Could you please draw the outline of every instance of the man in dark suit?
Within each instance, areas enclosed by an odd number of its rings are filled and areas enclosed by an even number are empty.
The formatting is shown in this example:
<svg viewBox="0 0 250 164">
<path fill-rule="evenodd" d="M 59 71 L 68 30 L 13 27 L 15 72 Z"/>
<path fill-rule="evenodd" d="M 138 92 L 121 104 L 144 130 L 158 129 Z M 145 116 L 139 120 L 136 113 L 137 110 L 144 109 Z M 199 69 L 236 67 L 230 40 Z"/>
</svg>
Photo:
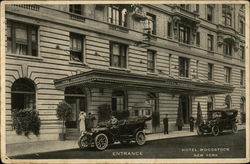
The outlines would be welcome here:
<svg viewBox="0 0 250 164">
<path fill-rule="evenodd" d="M 166 134 L 167 133 L 168 135 L 168 114 L 166 114 L 164 120 L 163 118 L 164 130 L 164 134 Z"/>
</svg>

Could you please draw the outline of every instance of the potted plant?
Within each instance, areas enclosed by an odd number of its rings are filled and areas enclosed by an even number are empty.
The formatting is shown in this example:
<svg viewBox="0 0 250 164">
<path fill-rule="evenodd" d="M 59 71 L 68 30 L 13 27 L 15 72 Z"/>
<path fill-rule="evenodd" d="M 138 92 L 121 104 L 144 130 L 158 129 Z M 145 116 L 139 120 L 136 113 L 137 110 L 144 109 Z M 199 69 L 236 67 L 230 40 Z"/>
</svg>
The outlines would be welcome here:
<svg viewBox="0 0 250 164">
<path fill-rule="evenodd" d="M 182 105 L 179 99 L 178 114 L 177 112 L 176 126 L 177 126 L 179 131 L 181 131 L 184 124 L 183 115 L 182 109 Z"/>
<path fill-rule="evenodd" d="M 40 120 L 38 111 L 37 111 L 33 109 L 12 109 L 13 128 L 16 130 L 17 135 L 21 135 L 24 134 L 27 138 L 31 132 L 35 135 L 37 136 L 40 134 L 40 130 L 41 122 Z"/>
<path fill-rule="evenodd" d="M 59 133 L 59 139 L 63 141 L 64 139 L 65 141 L 65 121 L 71 118 L 72 114 L 72 109 L 70 105 L 64 101 L 63 101 L 59 103 L 56 110 L 56 113 L 59 120 L 62 120 L 63 126 L 62 125 L 63 129 L 62 127 L 62 133 Z"/>
<path fill-rule="evenodd" d="M 201 109 L 200 102 L 198 102 L 197 109 L 197 113 L 196 126 L 197 126 L 201 125 L 199 124 L 202 123 L 203 118 L 202 117 L 202 113 Z"/>
<path fill-rule="evenodd" d="M 125 119 L 129 117 L 129 110 L 123 110 L 121 111 L 117 111 L 113 113 L 115 117 L 119 120 Z"/>
</svg>

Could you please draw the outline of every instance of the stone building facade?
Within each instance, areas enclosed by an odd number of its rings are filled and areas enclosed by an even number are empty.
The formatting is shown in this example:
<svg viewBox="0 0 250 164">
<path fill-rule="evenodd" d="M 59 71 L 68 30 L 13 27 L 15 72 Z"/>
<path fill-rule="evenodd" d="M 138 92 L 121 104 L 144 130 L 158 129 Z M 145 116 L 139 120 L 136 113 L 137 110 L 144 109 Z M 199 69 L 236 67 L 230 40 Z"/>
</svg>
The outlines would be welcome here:
<svg viewBox="0 0 250 164">
<path fill-rule="evenodd" d="M 7 143 L 30 141 L 22 136 L 17 136 L 12 126 L 11 109 L 18 108 L 18 109 L 31 108 L 38 111 L 41 122 L 41 133 L 39 138 L 31 136 L 31 140 L 57 140 L 62 128 L 62 124 L 56 116 L 56 108 L 59 102 L 66 100 L 73 108 L 73 117 L 66 125 L 69 136 L 76 133 L 78 128 L 78 115 L 79 111 L 91 112 L 97 117 L 98 107 L 103 104 L 108 104 L 114 112 L 118 111 L 129 110 L 130 115 L 149 115 L 153 113 L 159 116 L 159 124 L 153 127 L 151 122 L 147 123 L 150 133 L 163 132 L 163 117 L 168 114 L 171 132 L 177 130 L 176 121 L 179 106 L 181 103 L 184 127 L 188 124 L 189 116 L 196 118 L 198 101 L 201 107 L 204 118 L 208 110 L 229 108 L 236 109 L 241 113 L 245 112 L 245 5 L 227 4 L 143 4 L 139 5 L 121 4 L 65 4 L 57 5 L 45 4 L 39 5 L 19 4 L 5 5 L 6 71 L 6 127 Z"/>
</svg>

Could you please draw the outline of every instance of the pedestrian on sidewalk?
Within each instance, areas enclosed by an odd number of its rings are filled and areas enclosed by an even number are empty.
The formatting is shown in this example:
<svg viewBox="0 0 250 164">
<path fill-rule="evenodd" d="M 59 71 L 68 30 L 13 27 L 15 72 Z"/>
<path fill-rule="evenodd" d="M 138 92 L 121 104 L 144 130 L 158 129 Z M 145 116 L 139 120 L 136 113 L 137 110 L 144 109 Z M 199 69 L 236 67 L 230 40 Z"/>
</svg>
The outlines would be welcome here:
<svg viewBox="0 0 250 164">
<path fill-rule="evenodd" d="M 194 123 L 195 119 L 191 116 L 189 119 L 190 128 L 190 132 L 193 132 L 194 130 Z"/>
<path fill-rule="evenodd" d="M 164 120 L 163 118 L 164 130 L 164 134 L 166 134 L 167 133 L 168 135 L 168 114 L 166 114 Z"/>
<path fill-rule="evenodd" d="M 86 114 L 85 112 L 81 111 L 79 115 L 79 126 L 80 132 L 85 132 L 86 130 L 85 124 Z"/>
<path fill-rule="evenodd" d="M 86 129 L 87 131 L 91 131 L 92 127 L 93 129 L 94 124 L 95 116 L 91 114 L 93 113 L 89 112 L 87 117 L 86 120 Z"/>
</svg>

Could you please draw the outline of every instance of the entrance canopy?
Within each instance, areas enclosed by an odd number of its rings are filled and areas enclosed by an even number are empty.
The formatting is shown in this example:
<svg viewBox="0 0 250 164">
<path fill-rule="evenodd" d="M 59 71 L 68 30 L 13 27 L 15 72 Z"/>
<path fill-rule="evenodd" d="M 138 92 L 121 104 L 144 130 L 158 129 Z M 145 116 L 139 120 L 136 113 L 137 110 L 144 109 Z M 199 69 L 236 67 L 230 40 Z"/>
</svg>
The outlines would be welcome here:
<svg viewBox="0 0 250 164">
<path fill-rule="evenodd" d="M 97 69 L 67 77 L 60 79 L 54 81 L 56 88 L 63 89 L 69 86 L 76 86 L 96 88 L 105 88 L 118 89 L 125 88 L 128 90 L 141 90 L 145 91 L 154 92 L 166 93 L 187 95 L 202 96 L 208 95 L 229 93 L 233 91 L 234 87 L 227 85 L 227 86 L 210 83 L 200 82 L 196 82 L 189 80 L 183 80 L 171 78 L 167 78 L 155 76 L 144 75 L 140 75 L 127 72 L 120 71 L 100 70 Z"/>
</svg>

